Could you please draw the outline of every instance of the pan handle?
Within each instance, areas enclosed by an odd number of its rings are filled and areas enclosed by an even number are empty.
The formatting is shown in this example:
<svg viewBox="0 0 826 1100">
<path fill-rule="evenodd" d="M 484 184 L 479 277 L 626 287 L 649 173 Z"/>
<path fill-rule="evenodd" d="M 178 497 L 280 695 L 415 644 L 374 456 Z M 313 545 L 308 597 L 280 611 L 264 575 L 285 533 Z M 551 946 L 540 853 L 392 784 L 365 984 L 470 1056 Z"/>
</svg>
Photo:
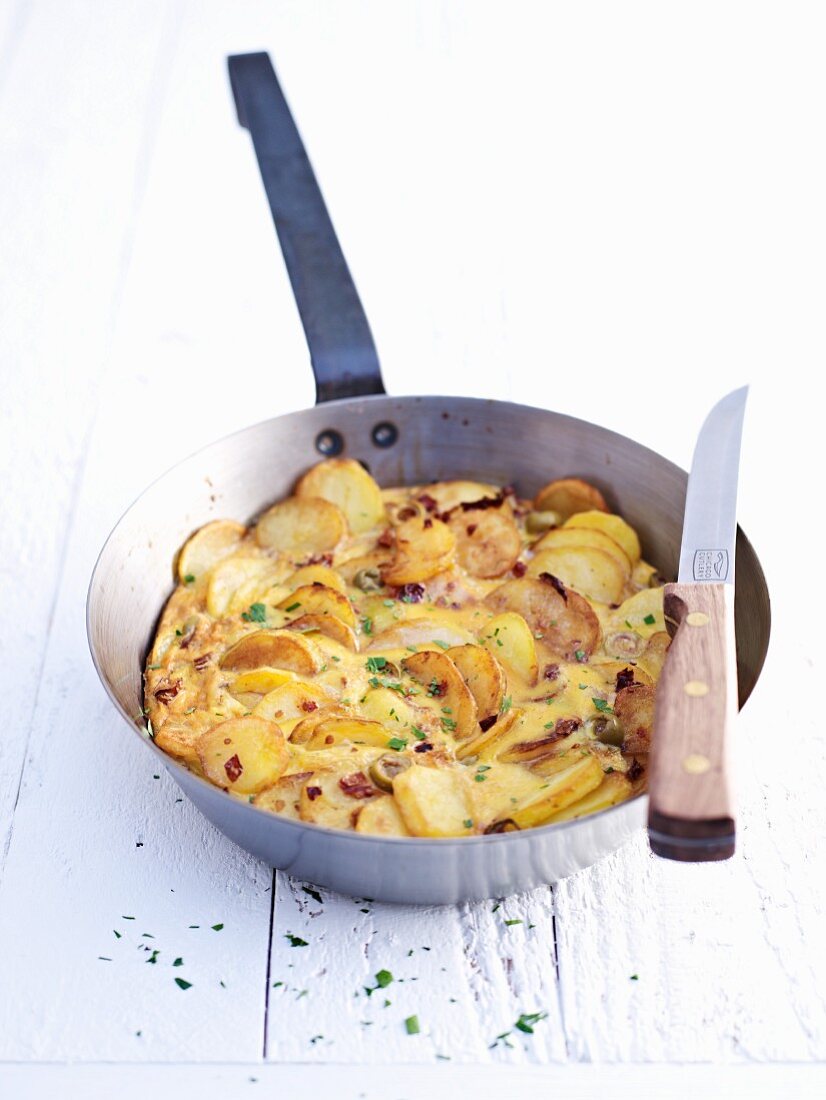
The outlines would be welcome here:
<svg viewBox="0 0 826 1100">
<path fill-rule="evenodd" d="M 261 52 L 228 57 L 228 70 L 239 123 L 249 131 L 308 344 L 319 403 L 340 398 L 385 393 L 378 356 L 369 325 L 305 149 L 267 53 Z"/>
</svg>

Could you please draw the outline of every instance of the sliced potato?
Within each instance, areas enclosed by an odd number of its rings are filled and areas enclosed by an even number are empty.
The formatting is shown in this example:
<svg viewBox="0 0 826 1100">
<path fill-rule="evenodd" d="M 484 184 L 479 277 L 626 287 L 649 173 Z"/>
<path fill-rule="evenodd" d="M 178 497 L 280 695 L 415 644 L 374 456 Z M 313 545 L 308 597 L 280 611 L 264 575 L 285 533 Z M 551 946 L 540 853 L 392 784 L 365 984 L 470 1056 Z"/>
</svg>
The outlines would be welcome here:
<svg viewBox="0 0 826 1100">
<path fill-rule="evenodd" d="M 516 612 L 507 611 L 496 616 L 487 623 L 481 638 L 481 644 L 503 663 L 529 686 L 536 684 L 538 677 L 538 660 L 533 632 L 524 617 Z"/>
<path fill-rule="evenodd" d="M 333 716 L 322 719 L 315 724 L 306 741 L 298 741 L 295 729 L 291 740 L 295 743 L 299 743 L 308 751 L 324 750 L 344 743 L 377 747 L 387 749 L 389 740 L 394 736 L 394 732 L 380 723 L 361 718 Z"/>
<path fill-rule="evenodd" d="M 564 718 L 547 728 L 536 730 L 527 729 L 525 734 L 534 734 L 525 739 L 513 742 L 497 756 L 500 761 L 514 763 L 528 764 L 550 756 L 561 756 L 573 745 L 585 740 L 585 731 L 578 717 Z"/>
<path fill-rule="evenodd" d="M 376 835 L 391 836 L 410 836 L 394 796 L 387 795 L 365 803 L 357 816 L 355 828 L 356 832 Z"/>
<path fill-rule="evenodd" d="M 220 662 L 220 667 L 233 671 L 242 671 L 264 667 L 286 669 L 303 676 L 311 676 L 318 672 L 324 663 L 323 654 L 317 646 L 301 634 L 285 630 L 260 630 L 247 634 L 227 650 Z"/>
<path fill-rule="evenodd" d="M 385 509 L 380 488 L 375 481 L 355 459 L 333 458 L 316 464 L 300 479 L 296 487 L 295 495 L 300 498 L 321 498 L 335 505 L 343 512 L 350 530 L 356 533 L 367 531 L 382 523 L 385 517 Z"/>
<path fill-rule="evenodd" d="M 649 752 L 654 719 L 654 709 L 655 689 L 649 685 L 634 683 L 618 691 L 614 705 L 614 713 L 624 732 L 622 747 L 623 752 L 633 754 L 645 754 Z"/>
<path fill-rule="evenodd" d="M 285 584 L 291 593 L 301 587 L 318 583 L 335 590 L 346 596 L 346 585 L 344 579 L 337 569 L 321 564 L 302 566 L 286 578 Z"/>
<path fill-rule="evenodd" d="M 394 554 L 394 549 L 383 547 L 365 554 L 361 554 L 337 563 L 336 569 L 346 584 L 358 588 L 356 581 L 362 572 L 371 572 L 374 583 L 378 580 L 378 586 L 374 591 L 379 591 L 382 586 L 381 577 L 381 570 L 388 565 Z"/>
<path fill-rule="evenodd" d="M 551 816 L 583 798 L 600 786 L 603 780 L 603 771 L 597 759 L 590 755 L 585 755 L 567 768 L 548 777 L 541 790 L 516 804 L 508 815 L 521 829 L 545 824 Z"/>
<path fill-rule="evenodd" d="M 313 771 L 305 770 L 284 775 L 274 783 L 266 787 L 253 797 L 252 802 L 258 808 L 293 819 L 300 819 L 300 796 L 303 786 L 313 776 Z"/>
<path fill-rule="evenodd" d="M 401 523 L 396 530 L 395 552 L 391 561 L 382 567 L 381 573 L 385 584 L 400 585 L 424 581 L 449 567 L 454 559 L 456 539 L 450 528 L 439 519 L 417 516 Z"/>
<path fill-rule="evenodd" d="M 382 652 L 391 649 L 440 645 L 457 646 L 472 643 L 475 639 L 471 632 L 433 614 L 401 622 L 375 635 L 371 641 L 368 652 Z"/>
<path fill-rule="evenodd" d="M 498 714 L 506 691 L 507 681 L 504 670 L 494 655 L 487 648 L 477 645 L 466 645 L 450 648 L 446 653 L 456 666 L 475 700 L 479 721 Z"/>
<path fill-rule="evenodd" d="M 289 734 L 288 739 L 293 746 L 303 746 L 310 740 L 317 725 L 333 717 L 349 719 L 353 717 L 349 709 L 338 703 L 330 707 L 320 708 L 304 717 L 293 727 Z"/>
<path fill-rule="evenodd" d="M 230 604 L 235 593 L 247 582 L 270 575 L 273 563 L 265 557 L 245 557 L 233 556 L 217 564 L 213 569 L 209 577 L 206 601 L 207 609 L 212 616 L 219 618 L 228 613 Z"/>
<path fill-rule="evenodd" d="M 603 531 L 596 528 L 571 526 L 553 528 L 544 535 L 533 545 L 534 552 L 561 547 L 571 547 L 590 546 L 601 550 L 615 558 L 621 570 L 626 583 L 630 580 L 632 573 L 631 563 L 625 551 L 616 541 Z"/>
<path fill-rule="evenodd" d="M 599 643 L 601 635 L 599 620 L 586 599 L 548 575 L 543 575 L 538 578 L 525 577 L 506 582 L 489 594 L 484 602 L 495 611 L 513 611 L 521 614 L 535 634 L 541 635 L 545 645 L 554 653 L 568 660 L 581 660 L 593 653 Z"/>
<path fill-rule="evenodd" d="M 497 745 L 504 741 L 517 721 L 523 717 L 524 711 L 520 708 L 514 707 L 498 718 L 496 722 L 484 730 L 480 728 L 478 732 L 468 740 L 461 743 L 456 750 L 456 755 L 459 760 L 465 760 L 483 754 L 487 757 L 493 754 Z"/>
<path fill-rule="evenodd" d="M 335 702 L 332 696 L 319 687 L 294 680 L 284 683 L 267 694 L 255 705 L 252 712 L 254 716 L 264 718 L 277 723 L 294 718 L 303 718 L 321 708 L 333 706 Z"/>
<path fill-rule="evenodd" d="M 656 682 L 660 677 L 667 652 L 671 642 L 669 634 L 664 631 L 658 631 L 650 636 L 645 649 L 638 660 L 638 667 L 648 673 L 652 680 Z"/>
<path fill-rule="evenodd" d="M 563 521 L 576 514 L 593 510 L 608 512 L 608 507 L 600 491 L 593 486 L 579 478 L 565 478 L 552 481 L 539 490 L 534 499 L 533 509 L 540 512 L 552 511 L 557 513 Z"/>
<path fill-rule="evenodd" d="M 258 717 L 251 716 L 230 719 L 215 726 L 198 739 L 196 748 L 204 773 L 209 780 L 217 785 L 241 794 L 253 794 L 276 781 L 288 767 L 290 754 L 281 730 L 277 724 Z"/>
<path fill-rule="evenodd" d="M 460 505 L 476 502 L 485 499 L 494 499 L 500 496 L 500 490 L 495 485 L 463 480 L 430 483 L 411 492 L 414 500 L 435 501 L 435 507 L 431 506 L 433 513 L 445 514 Z"/>
<path fill-rule="evenodd" d="M 176 715 L 170 717 L 154 728 L 154 743 L 164 751 L 198 772 L 202 769 L 196 747 L 199 737 L 211 727 L 214 717 L 200 712 L 183 717 Z"/>
<path fill-rule="evenodd" d="M 484 831 L 491 823 L 507 819 L 513 806 L 539 792 L 545 782 L 544 778 L 517 764 L 501 763 L 497 762 L 469 768 L 474 782 L 473 792 L 474 802 L 476 806 L 476 826 L 479 831 Z M 474 776 L 480 776 L 479 782 Z"/>
<path fill-rule="evenodd" d="M 234 695 L 254 693 L 260 695 L 266 695 L 288 682 L 296 680 L 295 673 L 286 669 L 281 669 L 266 667 L 260 667 L 238 674 L 232 682 L 230 691 Z"/>
<path fill-rule="evenodd" d="M 369 780 L 369 763 L 383 750 L 375 749 L 361 749 L 327 763 L 309 778 L 302 789 L 299 802 L 299 811 L 302 819 L 328 828 L 353 829 L 363 808 L 371 799 L 389 797 Z"/>
<path fill-rule="evenodd" d="M 498 577 L 509 571 L 517 560 L 522 549 L 522 540 L 510 508 L 503 504 L 499 508 L 456 509 L 449 515 L 448 524 L 456 540 L 456 551 L 459 564 L 473 576 L 483 578 Z"/>
<path fill-rule="evenodd" d="M 246 532 L 246 528 L 241 524 L 227 520 L 215 520 L 202 527 L 191 536 L 181 549 L 178 555 L 176 570 L 178 578 L 184 584 L 188 577 L 194 577 L 196 581 L 206 575 L 224 558 L 236 551 Z"/>
<path fill-rule="evenodd" d="M 567 586 L 587 597 L 606 604 L 618 603 L 622 597 L 626 581 L 622 568 L 615 557 L 598 548 L 590 546 L 569 547 L 559 546 L 540 550 L 528 564 L 527 575 L 537 577 L 544 573 L 554 575 Z"/>
<path fill-rule="evenodd" d="M 633 567 L 639 561 L 641 554 L 640 542 L 636 532 L 622 517 L 604 511 L 593 510 L 578 513 L 567 520 L 563 527 L 594 528 L 601 530 L 621 546 L 627 555 Z"/>
<path fill-rule="evenodd" d="M 368 719 L 382 723 L 387 729 L 387 737 L 395 736 L 407 737 L 406 727 L 412 725 L 422 727 L 432 723 L 432 711 L 415 706 L 398 692 L 385 687 L 368 690 L 360 703 L 360 712 Z"/>
<path fill-rule="evenodd" d="M 399 774 L 393 783 L 393 793 L 406 826 L 412 835 L 423 837 L 449 837 L 472 835 L 475 810 L 470 782 L 464 771 L 457 768 L 441 769 L 414 766 Z"/>
<path fill-rule="evenodd" d="M 459 741 L 474 735 L 478 727 L 478 719 L 475 699 L 454 662 L 445 653 L 428 650 L 411 655 L 402 662 L 403 669 L 422 686 L 428 698 L 432 699 L 438 708 L 442 727 Z"/>
<path fill-rule="evenodd" d="M 294 591 L 279 604 L 279 608 L 287 613 L 302 616 L 309 614 L 328 615 L 335 616 L 353 630 L 356 626 L 356 617 L 352 605 L 347 597 L 336 590 L 321 584 L 315 583 L 311 585 L 302 586 Z"/>
<path fill-rule="evenodd" d="M 342 510 L 329 500 L 307 496 L 288 498 L 274 505 L 260 517 L 255 528 L 255 536 L 259 546 L 298 558 L 334 549 L 347 533 L 347 521 Z"/>
<path fill-rule="evenodd" d="M 277 566 L 272 566 L 261 571 L 254 571 L 250 577 L 234 590 L 224 608 L 223 615 L 234 615 L 246 613 L 252 604 L 262 602 L 272 607 L 283 592 L 280 582 L 284 570 Z M 215 573 L 219 573 L 231 564 L 231 558 L 218 567 Z"/>
<path fill-rule="evenodd" d="M 612 631 L 633 630 L 645 640 L 655 633 L 665 631 L 665 623 L 663 611 L 663 588 L 641 590 L 624 601 L 620 606 L 612 612 L 606 622 L 606 633 Z"/>
<path fill-rule="evenodd" d="M 622 674 L 633 676 L 633 682 L 651 685 L 653 680 L 649 673 L 635 661 L 611 659 L 603 659 L 595 656 L 590 664 L 590 668 L 601 675 L 604 679 L 606 688 L 614 691 L 618 676 Z"/>
<path fill-rule="evenodd" d="M 285 628 L 303 633 L 317 633 L 332 639 L 353 652 L 357 652 L 359 648 L 358 639 L 353 629 L 333 614 L 311 613 L 302 616 L 287 623 Z"/>
<path fill-rule="evenodd" d="M 618 772 L 614 772 L 604 776 L 600 785 L 584 797 L 551 815 L 546 823 L 553 823 L 571 820 L 606 809 L 629 798 L 633 792 L 632 785 L 626 777 Z"/>
</svg>

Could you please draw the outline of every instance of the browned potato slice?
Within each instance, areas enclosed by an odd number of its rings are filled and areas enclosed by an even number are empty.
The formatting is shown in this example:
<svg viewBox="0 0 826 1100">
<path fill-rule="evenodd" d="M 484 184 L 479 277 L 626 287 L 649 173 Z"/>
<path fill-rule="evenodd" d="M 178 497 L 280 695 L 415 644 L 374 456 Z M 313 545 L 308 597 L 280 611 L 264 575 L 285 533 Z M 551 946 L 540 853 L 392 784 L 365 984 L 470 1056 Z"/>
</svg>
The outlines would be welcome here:
<svg viewBox="0 0 826 1100">
<path fill-rule="evenodd" d="M 487 754 L 499 742 L 503 740 L 513 727 L 516 722 L 522 718 L 524 711 L 520 708 L 511 708 L 504 715 L 500 715 L 496 722 L 484 729 L 480 729 L 473 737 L 457 746 L 456 755 L 458 759 L 465 760 L 483 753 Z"/>
<path fill-rule="evenodd" d="M 626 777 L 618 772 L 604 775 L 603 782 L 589 794 L 552 815 L 546 823 L 553 823 L 570 820 L 606 809 L 630 797 L 633 792 L 632 785 Z"/>
<path fill-rule="evenodd" d="M 286 629 L 294 630 L 303 633 L 318 633 L 330 638 L 351 651 L 357 652 L 359 648 L 358 640 L 354 631 L 339 618 L 332 614 L 324 614 L 310 613 L 293 620 L 286 624 Z"/>
<path fill-rule="evenodd" d="M 483 578 L 498 577 L 509 571 L 517 560 L 522 548 L 521 537 L 509 507 L 501 506 L 497 508 L 457 509 L 452 512 L 448 520 L 448 524 L 455 537 L 459 564 L 473 576 Z"/>
<path fill-rule="evenodd" d="M 396 533 L 396 543 L 394 558 L 382 568 L 382 578 L 386 584 L 399 585 L 424 581 L 449 567 L 452 563 L 455 551 L 455 537 L 450 528 L 438 518 L 416 516 L 399 524 Z"/>
<path fill-rule="evenodd" d="M 321 708 L 333 706 L 336 701 L 322 689 L 297 681 L 288 681 L 265 695 L 253 708 L 253 715 L 277 722 L 297 718 L 303 718 Z"/>
<path fill-rule="evenodd" d="M 298 557 L 315 554 L 334 549 L 347 533 L 347 522 L 341 509 L 328 500 L 306 496 L 288 498 L 274 505 L 260 517 L 255 528 L 255 536 L 259 546 Z"/>
<path fill-rule="evenodd" d="M 334 589 L 316 583 L 298 588 L 282 601 L 278 607 L 288 613 L 303 616 L 308 614 L 333 615 L 353 630 L 356 625 L 356 618 L 352 605 L 347 597 Z"/>
<path fill-rule="evenodd" d="M 533 509 L 540 512 L 551 511 L 556 512 L 563 521 L 576 514 L 592 510 L 607 512 L 608 508 L 602 495 L 597 488 L 578 478 L 565 478 L 552 481 L 539 490 L 534 499 Z"/>
<path fill-rule="evenodd" d="M 310 739 L 317 725 L 333 717 L 352 719 L 352 714 L 344 707 L 339 704 L 335 704 L 330 707 L 320 708 L 300 720 L 289 733 L 288 739 L 292 745 L 305 745 Z"/>
<path fill-rule="evenodd" d="M 207 524 L 194 533 L 180 550 L 176 568 L 178 579 L 185 584 L 187 577 L 193 577 L 198 580 L 213 569 L 221 560 L 231 554 L 237 549 L 246 530 L 241 524 L 227 520 L 217 520 Z"/>
<path fill-rule="evenodd" d="M 407 657 L 402 663 L 404 670 L 423 687 L 428 697 L 433 699 L 440 711 L 440 721 L 444 729 L 459 741 L 474 735 L 478 727 L 477 709 L 475 700 L 454 662 L 444 652 L 424 651 Z"/>
<path fill-rule="evenodd" d="M 321 498 L 334 504 L 343 512 L 350 530 L 357 534 L 369 530 L 383 522 L 386 514 L 380 488 L 374 480 L 355 459 L 333 458 L 319 463 L 308 471 L 299 481 L 294 494 L 300 498 Z"/>
<path fill-rule="evenodd" d="M 606 533 L 596 528 L 578 527 L 572 525 L 553 529 L 541 537 L 533 546 L 534 552 L 561 547 L 571 547 L 590 546 L 601 550 L 615 558 L 621 569 L 625 583 L 631 578 L 632 569 L 630 560 L 624 549 Z"/>
<path fill-rule="evenodd" d="M 398 805 L 394 797 L 389 795 L 365 803 L 358 815 L 355 827 L 356 832 L 387 836 L 406 836 L 410 835 L 399 810 Z"/>
<path fill-rule="evenodd" d="M 470 781 L 464 771 L 456 768 L 442 769 L 414 766 L 399 774 L 393 782 L 393 793 L 406 826 L 412 835 L 423 837 L 467 836 L 472 834 L 475 815 Z"/>
<path fill-rule="evenodd" d="M 639 539 L 636 532 L 622 517 L 603 511 L 584 511 L 573 516 L 562 525 L 566 527 L 589 528 L 595 528 L 601 530 L 621 546 L 627 555 L 633 567 L 639 561 L 641 554 Z"/>
<path fill-rule="evenodd" d="M 253 804 L 258 808 L 293 819 L 300 819 L 300 795 L 303 787 L 314 773 L 310 771 L 301 771 L 284 775 L 274 783 L 265 788 L 253 797 Z"/>
<path fill-rule="evenodd" d="M 321 564 L 303 566 L 286 578 L 285 585 L 291 592 L 303 586 L 321 584 L 337 591 L 346 596 L 346 584 L 341 574 L 334 568 Z"/>
<path fill-rule="evenodd" d="M 249 582 L 271 577 L 273 563 L 265 557 L 244 557 L 234 556 L 217 564 L 209 576 L 206 599 L 207 609 L 211 615 L 217 618 L 229 613 L 231 603 L 236 592 Z"/>
<path fill-rule="evenodd" d="M 478 717 L 480 721 L 494 715 L 498 715 L 507 685 L 505 673 L 499 662 L 489 650 L 479 645 L 465 645 L 450 648 L 446 654 L 457 667 L 476 703 Z"/>
<path fill-rule="evenodd" d="M 337 760 L 333 768 L 317 772 L 307 780 L 300 794 L 300 815 L 303 820 L 327 827 L 352 830 L 363 808 L 370 799 L 388 797 L 369 780 L 369 764 L 372 757 L 363 751 L 355 753 L 347 760 Z"/>
<path fill-rule="evenodd" d="M 394 736 L 393 732 L 380 723 L 360 718 L 332 716 L 323 719 L 316 723 L 305 741 L 299 741 L 296 735 L 298 727 L 293 731 L 292 742 L 302 744 L 303 748 L 309 751 L 323 750 L 344 743 L 388 748 L 388 741 Z"/>
<path fill-rule="evenodd" d="M 576 715 L 559 719 L 547 728 L 539 730 L 528 727 L 523 731 L 530 736 L 510 744 L 506 750 L 498 754 L 498 759 L 504 762 L 528 764 L 551 756 L 559 757 L 565 754 L 574 745 L 585 741 L 586 737 L 582 722 Z"/>
<path fill-rule="evenodd" d="M 196 746 L 199 737 L 211 727 L 214 717 L 200 712 L 185 717 L 172 716 L 155 727 L 155 744 L 165 752 L 174 757 L 199 773 L 201 768 Z"/>
<path fill-rule="evenodd" d="M 277 724 L 258 717 L 232 718 L 215 726 L 198 739 L 196 748 L 205 775 L 213 783 L 229 790 L 243 794 L 254 794 L 278 779 L 288 766 L 290 755 L 281 730 Z"/>
<path fill-rule="evenodd" d="M 649 673 L 637 663 L 626 660 L 606 659 L 594 657 L 590 664 L 590 668 L 602 676 L 606 682 L 605 686 L 609 690 L 618 690 L 615 685 L 620 682 L 620 687 L 624 686 L 623 681 L 652 685 L 653 681 Z"/>
<path fill-rule="evenodd" d="M 654 703 L 655 693 L 654 688 L 648 685 L 635 683 L 618 691 L 614 705 L 614 712 L 624 732 L 622 748 L 623 752 L 633 754 L 644 754 L 649 752 L 654 718 Z"/>
<path fill-rule="evenodd" d="M 603 771 L 597 759 L 590 755 L 585 755 L 569 767 L 548 777 L 541 790 L 517 804 L 508 815 L 521 829 L 545 824 L 551 816 L 583 798 L 600 786 L 603 780 Z"/>
<path fill-rule="evenodd" d="M 311 676 L 318 672 L 324 663 L 323 655 L 316 645 L 302 635 L 286 630 L 261 630 L 247 634 L 227 650 L 220 662 L 220 667 L 233 671 L 242 671 L 265 667 L 287 669 L 303 676 Z"/>
<path fill-rule="evenodd" d="M 491 619 L 485 626 L 481 639 L 481 644 L 521 678 L 527 685 L 532 686 L 538 681 L 538 662 L 535 642 L 533 633 L 524 617 L 516 612 L 507 611 Z"/>
<path fill-rule="evenodd" d="M 599 620 L 587 600 L 550 575 L 542 575 L 537 579 L 526 577 L 506 582 L 490 593 L 484 602 L 495 611 L 514 611 L 522 615 L 533 632 L 541 636 L 546 646 L 554 653 L 568 660 L 581 660 L 589 656 L 597 648 L 601 636 Z"/>
<path fill-rule="evenodd" d="M 659 631 L 650 636 L 645 649 L 638 660 L 638 667 L 646 671 L 653 681 L 657 681 L 660 677 L 667 652 L 671 642 L 670 636 L 664 631 Z"/>
<path fill-rule="evenodd" d="M 557 577 L 567 586 L 596 601 L 608 604 L 618 603 L 622 597 L 626 579 L 615 557 L 598 548 L 589 546 L 569 547 L 561 546 L 540 550 L 528 565 L 527 576 L 540 576 L 543 572 Z"/>
</svg>

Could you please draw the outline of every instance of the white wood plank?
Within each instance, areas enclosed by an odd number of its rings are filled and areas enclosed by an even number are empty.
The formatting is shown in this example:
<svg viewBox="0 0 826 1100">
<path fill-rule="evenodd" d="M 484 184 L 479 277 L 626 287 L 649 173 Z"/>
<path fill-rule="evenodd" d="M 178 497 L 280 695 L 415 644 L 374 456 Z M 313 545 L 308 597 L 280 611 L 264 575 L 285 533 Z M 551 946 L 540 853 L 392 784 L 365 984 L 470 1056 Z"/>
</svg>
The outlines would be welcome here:
<svg viewBox="0 0 826 1100">
<path fill-rule="evenodd" d="M 279 874 L 270 974 L 267 1055 L 278 1061 L 385 1063 L 430 1061 L 447 1057 L 460 1062 L 505 1061 L 510 1063 L 565 1060 L 565 1046 L 555 979 L 552 896 L 548 887 L 498 902 L 454 907 L 403 907 L 338 896 Z M 513 1028 L 522 1014 L 543 1013 L 531 1036 Z M 421 1030 L 417 1036 L 408 1034 L 404 1021 L 416 1015 Z M 387 970 L 394 979 L 384 988 L 377 988 L 377 973 Z M 293 946 L 293 937 L 306 941 L 307 946 Z M 522 921 L 508 927 L 506 920 Z"/>
<path fill-rule="evenodd" d="M 592 1100 L 594 1096 L 609 1095 L 617 1100 L 638 1100 L 642 1097 L 694 1100 L 699 1095 L 774 1100 L 792 1096 L 797 1100 L 819 1100 L 826 1086 L 826 1067 L 806 1065 L 692 1066 L 687 1065 L 603 1066 L 542 1066 L 513 1065 L 413 1066 L 401 1064 L 391 1067 L 343 1065 L 276 1065 L 243 1064 L 121 1065 L 0 1065 L 0 1082 L 16 1100 L 35 1100 L 54 1095 L 85 1100 L 108 1100 L 114 1093 L 122 1100 L 144 1100 L 147 1094 L 161 1096 L 196 1095 L 202 1100 L 223 1100 L 228 1096 L 278 1095 L 286 1100 L 330 1092 L 344 1100 L 387 1100 L 391 1097 L 407 1100 L 443 1100 L 450 1097 L 472 1096 L 478 1100 L 507 1100 L 561 1094 L 568 1100 Z"/>
<path fill-rule="evenodd" d="M 112 339 L 113 316 L 132 242 L 134 213 L 143 192 L 143 160 L 151 147 L 166 56 L 164 48 L 174 22 L 163 3 L 144 3 L 140 9 L 74 1 L 61 7 L 65 21 L 55 18 L 55 4 L 36 2 L 3 4 L 0 87 L 0 159 L 3 165 L 0 201 L 0 300 L 3 304 L 0 344 L 4 397 L 0 407 L 0 468 L 9 473 L 3 484 L 3 521 L 0 525 L 0 592 L 5 622 L 19 624 L 19 629 L 0 633 L 0 657 L 5 705 L 15 719 L 6 728 L 0 760 L 0 878 L 53 610 L 69 518 L 76 499 L 78 472 L 95 404 L 95 392 Z M 21 566 L 28 581 L 20 584 Z"/>
</svg>

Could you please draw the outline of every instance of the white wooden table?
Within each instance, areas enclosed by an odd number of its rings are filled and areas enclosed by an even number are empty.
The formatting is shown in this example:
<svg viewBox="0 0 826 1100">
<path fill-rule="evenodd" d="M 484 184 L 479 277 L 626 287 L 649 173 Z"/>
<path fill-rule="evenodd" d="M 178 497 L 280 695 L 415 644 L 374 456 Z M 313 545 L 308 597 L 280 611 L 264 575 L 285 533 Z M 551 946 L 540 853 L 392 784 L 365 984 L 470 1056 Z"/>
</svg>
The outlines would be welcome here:
<svg viewBox="0 0 826 1100">
<path fill-rule="evenodd" d="M 825 170 L 822 134 L 824 17 L 816 6 L 402 2 L 5 0 L 0 7 L 0 446 L 3 463 L 0 582 L 3 727 L 0 745 L 0 1093 L 4 1096 L 276 1095 L 393 1098 L 542 1095 L 687 1096 L 822 1096 L 826 1050 L 826 869 L 822 630 L 811 595 L 823 586 L 823 413 L 810 385 L 824 372 Z M 96 553 L 115 519 L 149 479 L 212 438 L 313 400 L 306 348 L 246 135 L 236 126 L 224 73 L 226 53 L 271 50 L 373 324 L 389 391 L 488 395 L 559 409 L 628 433 L 685 466 L 706 407 L 733 385 L 753 382 L 744 443 L 740 517 L 767 570 L 776 620 L 767 668 L 737 727 L 742 830 L 736 859 L 697 868 L 654 860 L 643 835 L 592 870 L 527 895 L 449 909 L 406 909 L 339 897 L 272 872 L 214 832 L 122 726 L 94 675 L 84 638 L 84 595 Z M 521 1013 L 544 1013 L 531 1036 L 513 1028 Z M 392 971 L 392 985 L 368 997 L 378 970 Z M 402 1021 L 415 1013 L 422 1033 L 409 1037 Z"/>
</svg>

